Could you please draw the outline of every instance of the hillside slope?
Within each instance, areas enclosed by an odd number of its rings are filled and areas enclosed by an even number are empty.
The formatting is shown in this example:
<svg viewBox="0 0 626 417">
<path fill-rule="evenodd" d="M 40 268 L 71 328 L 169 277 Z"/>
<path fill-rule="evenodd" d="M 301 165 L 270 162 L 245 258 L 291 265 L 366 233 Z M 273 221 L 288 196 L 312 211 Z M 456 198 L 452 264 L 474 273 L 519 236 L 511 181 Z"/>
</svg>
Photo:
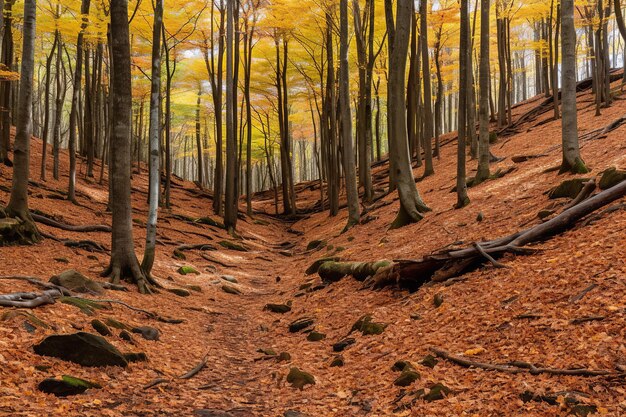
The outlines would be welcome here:
<svg viewBox="0 0 626 417">
<path fill-rule="evenodd" d="M 434 176 L 418 181 L 418 188 L 433 211 L 421 222 L 397 230 L 387 231 L 398 207 L 395 192 L 381 200 L 392 203 L 370 212 L 371 221 L 340 234 L 347 218 L 344 210 L 333 219 L 325 212 L 315 212 L 292 224 L 262 213 L 240 221 L 240 232 L 246 252 L 223 248 L 218 242 L 233 240 L 223 229 L 189 221 L 206 216 L 213 218 L 209 196 L 197 192 L 192 184 L 175 181 L 172 210 L 161 210 L 155 275 L 170 286 L 196 285 L 187 298 L 167 292 L 143 297 L 130 287 L 130 292 L 109 291 L 103 296 L 185 322 L 178 324 L 163 323 L 117 304 L 89 316 L 64 302 L 28 310 L 51 328 L 36 324 L 34 318 L 0 311 L 0 362 L 0 412 L 10 415 L 152 416 L 163 415 L 279 416 L 289 409 L 313 416 L 402 415 L 451 416 L 555 416 L 583 410 L 564 403 L 566 397 L 595 407 L 599 414 L 617 416 L 626 414 L 623 380 L 595 377 L 516 374 L 464 368 L 442 359 L 432 368 L 419 364 L 433 346 L 483 362 L 504 363 L 515 360 L 553 368 L 611 369 L 626 364 L 624 258 L 626 210 L 620 209 L 537 246 L 539 254 L 504 258 L 507 269 L 482 268 L 453 283 L 428 285 L 413 293 L 392 288 L 379 291 L 364 290 L 361 283 L 349 277 L 328 286 L 303 272 L 314 260 L 329 255 L 356 261 L 418 257 L 444 246 L 494 238 L 538 222 L 537 213 L 546 207 L 566 205 L 567 200 L 549 200 L 545 192 L 571 176 L 545 171 L 559 162 L 560 125 L 548 112 L 519 126 L 517 134 L 500 139 L 491 149 L 504 159 L 491 170 L 516 168 L 503 177 L 469 189 L 471 204 L 462 210 L 452 210 L 456 150 L 449 134 Z M 106 339 L 124 352 L 145 352 L 149 360 L 126 367 L 87 368 L 34 354 L 32 346 L 51 333 L 93 332 L 90 321 L 114 318 L 131 326 L 152 325 L 161 331 L 160 341 L 148 341 L 135 334 L 131 343 L 118 337 L 119 329 Z M 71 267 L 94 279 L 107 264 L 108 254 L 66 247 L 62 242 L 46 239 L 36 246 L 0 248 L 0 275 L 31 275 L 45 279 Z M 30 206 L 71 224 L 111 223 L 106 211 L 106 187 L 78 175 L 78 207 L 59 198 L 67 183 L 67 154 L 63 154 L 61 180 L 32 183 Z M 610 166 L 626 168 L 625 125 L 603 137 L 582 142 L 582 153 L 594 176 Z M 103 387 L 66 400 L 40 393 L 36 386 L 43 378 L 70 374 L 100 383 Z M 581 135 L 606 125 L 626 113 L 626 104 L 621 99 L 597 118 L 588 91 L 579 95 Z M 145 229 L 147 177 L 145 171 L 133 175 L 133 207 L 137 252 L 142 252 Z M 89 239 L 109 248 L 110 236 L 104 232 L 74 233 L 40 225 L 41 230 L 60 239 Z M 421 377 L 405 389 L 393 385 L 399 374 L 391 368 L 398 359 L 411 361 Z M 313 317 L 315 330 L 326 335 L 322 341 L 308 341 L 306 332 L 289 333 L 288 325 L 300 317 Z M 317 383 L 301 391 L 290 387 L 285 378 L 293 366 L 313 374 Z M 380 335 L 365 335 L 350 329 L 365 313 L 386 326 Z M 331 346 L 348 335 L 356 341 L 342 352 L 344 367 L 329 366 L 336 354 Z M 430 402 L 419 397 L 439 382 L 451 390 L 445 398 Z M 173 255 L 178 245 L 193 243 L 211 243 L 215 251 L 185 250 L 185 260 Z M 298 196 L 299 208 L 313 207 L 320 192 L 310 187 Z M 7 203 L 11 172 L 0 167 L 0 204 Z M 29 283 L 2 279 L 0 293 L 34 289 Z M 254 201 L 256 211 L 273 213 L 271 194 L 261 193 Z M 38 178 L 41 143 L 33 141 L 32 178 Z M 283 315 L 264 310 L 266 303 L 289 303 L 292 309 Z M 189 380 L 178 379 L 207 355 L 207 366 Z M 543 100 L 537 97 L 515 108 L 514 120 Z M 517 155 L 543 155 L 515 165 L 510 158 Z M 176 271 L 182 266 L 193 266 L 200 274 L 182 275 Z M 290 353 L 289 360 L 279 361 L 268 350 Z M 325 240 L 324 248 L 306 250 L 312 240 Z M 527 391 L 537 394 L 536 400 L 523 402 L 521 394 Z M 199 409 L 221 410 L 227 414 L 200 414 Z M 167 381 L 144 390 L 155 377 Z M 236 288 L 241 294 L 225 293 L 224 288 Z M 381 174 L 387 167 L 381 164 L 374 172 Z M 596 317 L 580 324 L 576 319 Z M 442 304 L 435 308 L 435 294 Z"/>
</svg>

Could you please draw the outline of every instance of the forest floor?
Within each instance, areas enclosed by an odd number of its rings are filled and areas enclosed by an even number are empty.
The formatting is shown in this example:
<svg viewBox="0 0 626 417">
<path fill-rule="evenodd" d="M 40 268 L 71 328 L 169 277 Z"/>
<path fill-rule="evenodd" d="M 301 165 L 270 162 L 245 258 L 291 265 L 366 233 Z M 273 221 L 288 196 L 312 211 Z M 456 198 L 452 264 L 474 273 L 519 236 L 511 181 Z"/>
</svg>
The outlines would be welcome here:
<svg viewBox="0 0 626 417">
<path fill-rule="evenodd" d="M 195 285 L 202 289 L 184 298 L 168 292 L 142 296 L 129 285 L 130 292 L 108 291 L 105 296 L 185 322 L 178 324 L 162 323 L 117 304 L 88 316 L 72 305 L 58 303 L 27 310 L 50 327 L 37 325 L 30 316 L 0 313 L 0 414 L 16 416 L 68 415 L 93 416 L 280 416 L 292 409 L 291 416 L 529 416 L 582 415 L 591 408 L 574 408 L 566 399 L 575 398 L 605 416 L 626 416 L 626 391 L 622 378 L 515 374 L 462 367 L 442 359 L 432 368 L 419 364 L 433 346 L 483 362 L 500 363 L 517 360 L 554 368 L 615 369 L 616 365 L 626 365 L 626 255 L 626 210 L 618 210 L 536 246 L 541 251 L 529 256 L 505 257 L 506 270 L 485 266 L 452 283 L 431 284 L 411 293 L 393 287 L 373 292 L 351 277 L 324 286 L 317 275 L 306 276 L 304 271 L 315 260 L 328 255 L 356 261 L 417 258 L 449 244 L 469 243 L 505 235 L 538 222 L 537 213 L 547 207 L 562 207 L 568 200 L 549 200 L 545 192 L 571 176 L 544 171 L 560 162 L 560 125 L 549 112 L 519 126 L 517 134 L 499 139 L 491 151 L 505 159 L 492 165 L 492 170 L 515 168 L 505 176 L 469 189 L 471 204 L 460 210 L 453 209 L 456 147 L 451 135 L 444 136 L 441 159 L 435 161 L 436 175 L 417 182 L 424 199 L 433 210 L 423 221 L 397 230 L 387 230 L 399 206 L 395 192 L 381 200 L 392 203 L 368 213 L 371 220 L 342 234 L 346 212 L 329 219 L 327 212 L 312 212 L 294 223 L 273 216 L 273 195 L 267 191 L 254 197 L 255 216 L 241 218 L 237 227 L 247 252 L 223 248 L 218 242 L 234 241 L 223 229 L 184 220 L 212 216 L 211 201 L 191 183 L 174 179 L 171 210 L 160 210 L 155 276 L 172 286 Z M 160 341 L 148 341 L 135 334 L 131 343 L 113 335 L 106 338 L 123 352 L 145 352 L 149 360 L 120 367 L 90 368 L 33 353 L 32 346 L 51 333 L 93 332 L 90 321 L 113 318 L 132 326 L 149 325 L 160 329 Z M 33 275 L 44 280 L 71 267 L 98 281 L 110 255 L 70 248 L 50 238 L 32 247 L 0 247 L 0 275 Z M 84 177 L 85 164 L 79 161 L 78 206 L 59 198 L 67 185 L 67 154 L 63 151 L 60 181 L 52 180 L 50 161 L 47 182 L 35 181 L 30 188 L 30 206 L 72 225 L 109 224 L 106 187 Z M 593 177 L 611 166 L 626 168 L 625 124 L 604 137 L 582 142 L 582 155 L 593 172 L 582 177 Z M 626 113 L 626 103 L 622 98 L 596 118 L 589 92 L 579 94 L 579 126 L 581 134 L 602 127 Z M 36 385 L 46 377 L 72 375 L 102 384 L 75 397 L 59 398 L 39 392 Z M 133 217 L 137 253 L 142 255 L 145 236 L 147 175 L 145 169 L 133 176 Z M 382 334 L 365 336 L 353 331 L 355 343 L 342 352 L 344 367 L 331 367 L 334 343 L 347 336 L 356 320 L 366 314 L 387 325 Z M 392 384 L 399 374 L 391 369 L 396 360 L 410 360 L 422 377 L 405 389 Z M 105 232 L 75 233 L 40 225 L 40 230 L 64 239 L 88 239 L 110 248 L 110 234 Z M 289 333 L 288 324 L 301 317 L 313 317 L 315 330 L 327 337 L 314 343 L 303 332 Z M 298 391 L 285 380 L 292 366 L 313 374 L 316 383 Z M 320 191 L 311 183 L 299 185 L 298 206 L 304 211 L 314 206 Z M 451 390 L 443 399 L 431 402 L 415 397 L 416 390 L 429 388 L 440 382 Z M 174 248 L 185 243 L 212 243 L 218 251 L 185 251 L 185 261 L 174 256 Z M 0 293 L 36 290 L 27 282 L 0 280 Z M 11 170 L 0 167 L 0 204 L 7 204 Z M 31 178 L 39 178 L 41 141 L 33 141 Z M 291 303 L 291 311 L 281 315 L 263 309 L 266 303 Z M 207 354 L 208 365 L 191 379 L 179 379 Z M 515 108 L 513 119 L 537 105 L 543 98 L 534 98 Z M 542 156 L 517 164 L 510 157 L 530 154 Z M 290 353 L 290 360 L 278 361 L 268 350 Z M 180 266 L 193 266 L 200 274 L 179 275 Z M 325 240 L 326 245 L 310 251 L 306 246 L 315 239 Z M 144 390 L 154 378 L 163 378 L 168 381 Z M 526 390 L 536 394 L 535 400 L 523 401 Z M 373 171 L 384 178 L 385 164 Z M 224 287 L 239 289 L 239 295 L 225 292 Z M 596 316 L 594 320 L 581 323 L 572 320 Z M 433 301 L 436 294 L 444 302 L 437 308 Z M 467 168 L 474 172 L 475 161 L 470 161 Z"/>
</svg>

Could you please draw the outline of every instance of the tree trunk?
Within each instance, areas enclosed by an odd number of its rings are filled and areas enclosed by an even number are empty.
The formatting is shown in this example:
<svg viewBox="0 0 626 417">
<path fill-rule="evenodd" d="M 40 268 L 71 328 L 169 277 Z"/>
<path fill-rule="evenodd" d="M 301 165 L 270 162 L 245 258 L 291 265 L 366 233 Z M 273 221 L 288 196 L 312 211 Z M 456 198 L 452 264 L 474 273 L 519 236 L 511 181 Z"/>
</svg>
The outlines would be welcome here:
<svg viewBox="0 0 626 417">
<path fill-rule="evenodd" d="M 490 0 L 481 0 L 481 22 L 480 45 L 479 80 L 479 154 L 477 171 L 474 182 L 476 185 L 490 177 L 489 161 L 490 157 L 489 142 L 489 60 L 489 24 Z"/>
<path fill-rule="evenodd" d="M 466 173 L 466 148 L 467 126 L 467 114 L 469 73 L 471 69 L 468 64 L 470 49 L 469 31 L 468 0 L 460 0 L 460 48 L 459 71 L 459 89 L 458 134 L 457 159 L 457 176 L 456 180 L 457 202 L 454 208 L 461 208 L 469 204 L 469 198 L 467 194 Z"/>
<path fill-rule="evenodd" d="M 119 283 L 120 279 L 126 278 L 137 284 L 140 292 L 145 293 L 150 291 L 149 285 L 135 255 L 132 228 L 131 186 L 130 177 L 131 153 L 131 119 L 132 101 L 131 78 L 131 61 L 129 35 L 128 10 L 128 0 L 111 0 L 110 5 L 111 22 L 112 78 L 111 82 L 112 106 L 112 112 L 115 116 L 112 120 L 110 151 L 112 228 L 111 260 L 109 265 L 102 275 L 110 277 L 113 283 Z"/>
<path fill-rule="evenodd" d="M 424 110 L 423 141 L 425 166 L 424 177 L 434 174 L 432 154 L 433 120 L 432 103 L 431 80 L 428 41 L 428 26 L 427 19 L 428 9 L 427 0 L 420 0 L 420 16 L 421 28 L 420 33 L 422 49 L 422 65 L 424 92 L 423 96 Z"/>
<path fill-rule="evenodd" d="M 229 232 L 234 232 L 237 220 L 237 198 L 236 193 L 237 183 L 237 147 L 235 119 L 235 101 L 233 80 L 234 72 L 233 66 L 234 62 L 233 44 L 234 42 L 234 1 L 230 0 L 227 4 L 226 31 L 226 98 L 226 184 L 224 214 L 224 223 Z"/>
<path fill-rule="evenodd" d="M 0 83 L 0 107 L 1 117 L 0 144 L 0 162 L 8 166 L 12 166 L 8 153 L 10 149 L 10 134 L 12 118 L 11 113 L 12 108 L 11 97 L 11 82 L 5 82 Z M 9 69 L 13 69 L 13 36 L 12 31 L 13 13 L 12 9 L 14 0 L 4 2 L 3 17 L 4 24 L 2 42 L 2 63 Z"/>
<path fill-rule="evenodd" d="M 54 41 L 49 54 L 46 60 L 45 93 L 44 91 L 44 120 L 42 132 L 43 135 L 42 140 L 42 155 L 40 177 L 42 181 L 46 181 L 46 166 L 48 142 L 49 137 L 50 107 L 50 85 L 51 65 L 59 38 L 58 31 L 55 31 Z"/>
</svg>

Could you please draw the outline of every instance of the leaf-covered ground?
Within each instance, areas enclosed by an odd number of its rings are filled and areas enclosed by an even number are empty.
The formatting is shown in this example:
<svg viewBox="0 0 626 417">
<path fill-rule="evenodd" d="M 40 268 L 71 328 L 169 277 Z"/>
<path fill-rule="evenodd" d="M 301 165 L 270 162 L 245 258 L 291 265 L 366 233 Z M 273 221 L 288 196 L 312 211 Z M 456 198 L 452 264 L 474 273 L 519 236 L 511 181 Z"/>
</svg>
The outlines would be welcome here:
<svg viewBox="0 0 626 417">
<path fill-rule="evenodd" d="M 312 214 L 295 223 L 286 223 L 262 212 L 273 213 L 271 192 L 257 195 L 254 202 L 257 214 L 238 223 L 246 252 L 223 248 L 219 242 L 234 240 L 219 228 L 184 220 L 212 216 L 210 197 L 198 194 L 192 184 L 174 180 L 171 210 L 161 210 L 155 276 L 172 287 L 199 286 L 202 291 L 183 298 L 168 292 L 141 297 L 132 286 L 130 292 L 107 291 L 105 296 L 172 318 L 185 319 L 182 324 L 165 324 L 116 304 L 90 317 L 71 305 L 60 303 L 23 311 L 34 315 L 49 328 L 24 315 L 0 311 L 0 413 L 5 415 L 148 416 L 166 415 L 187 416 L 200 409 L 222 410 L 233 416 L 279 416 L 289 409 L 313 416 L 379 416 L 402 415 L 447 416 L 553 416 L 590 410 L 565 403 L 572 396 L 585 405 L 593 405 L 599 415 L 626 416 L 625 380 L 618 378 L 513 374 L 466 368 L 441 360 L 432 368 L 419 364 L 433 346 L 483 362 L 504 363 L 515 360 L 553 368 L 613 369 L 626 363 L 625 329 L 626 285 L 625 277 L 626 211 L 621 209 L 536 246 L 541 252 L 529 256 L 504 258 L 507 269 L 482 268 L 451 284 L 435 284 L 411 293 L 391 288 L 379 291 L 363 290 L 361 283 L 349 277 L 324 287 L 316 276 L 303 273 L 314 260 L 330 255 L 354 261 L 385 259 L 416 258 L 449 244 L 466 244 L 503 235 L 539 222 L 537 215 L 543 208 L 561 208 L 568 200 L 549 200 L 545 192 L 568 177 L 545 171 L 560 162 L 560 123 L 548 113 L 520 126 L 516 135 L 500 139 L 491 150 L 504 159 L 491 168 L 516 168 L 505 176 L 470 189 L 471 205 L 461 210 L 452 209 L 456 145 L 445 136 L 441 159 L 435 162 L 436 175 L 417 182 L 424 199 L 433 210 L 423 222 L 388 232 L 398 204 L 395 193 L 382 199 L 393 203 L 368 213 L 372 220 L 341 235 L 346 213 L 330 219 L 326 212 Z M 160 341 L 148 341 L 133 333 L 133 343 L 118 338 L 119 329 L 107 339 L 124 352 L 146 352 L 149 362 L 132 364 L 127 368 L 87 368 L 34 354 L 32 346 L 51 333 L 93 332 L 91 319 L 113 318 L 132 326 L 149 325 L 161 330 Z M 48 238 L 36 246 L 0 248 L 0 275 L 32 275 L 44 279 L 71 267 L 96 280 L 108 261 L 108 254 L 69 248 Z M 79 163 L 78 206 L 58 198 L 67 181 L 67 155 L 63 153 L 61 181 L 48 180 L 31 184 L 30 206 L 71 224 L 110 224 L 110 214 L 106 213 L 106 187 L 83 177 L 84 164 Z M 626 127 L 622 126 L 605 137 L 582 142 L 582 154 L 594 176 L 610 166 L 626 168 Z M 37 385 L 44 378 L 71 374 L 103 385 L 67 400 L 38 392 Z M 350 334 L 356 341 L 343 352 L 344 367 L 331 367 L 333 344 L 347 336 L 356 320 L 366 314 L 387 325 L 381 335 Z M 588 92 L 579 96 L 581 135 L 623 116 L 626 106 L 621 99 L 596 118 Z M 143 251 L 145 229 L 147 177 L 144 169 L 133 177 L 133 211 L 137 252 Z M 399 374 L 391 368 L 398 359 L 411 361 L 421 377 L 405 389 L 393 385 Z M 63 239 L 90 239 L 109 248 L 109 233 L 73 233 L 40 225 L 41 230 Z M 309 341 L 305 332 L 289 333 L 288 324 L 301 317 L 313 317 L 315 330 L 327 336 L 319 342 Z M 292 366 L 313 374 L 316 384 L 297 391 L 285 380 Z M 451 390 L 443 399 L 430 402 L 415 396 L 440 382 Z M 217 247 L 215 251 L 186 250 L 184 260 L 173 256 L 178 244 L 207 242 Z M 312 207 L 320 193 L 313 185 L 299 194 L 300 209 Z M 0 167 L 0 203 L 7 203 L 11 171 Z M 35 289 L 27 283 L 0 279 L 0 293 Z M 207 355 L 208 365 L 190 380 L 178 379 Z M 281 314 L 263 310 L 267 303 L 291 303 L 291 311 Z M 38 178 L 41 143 L 34 140 L 32 178 Z M 552 403 L 521 399 L 525 391 L 555 399 Z M 514 119 L 538 103 L 539 97 L 515 108 Z M 511 156 L 546 154 L 515 165 Z M 326 241 L 323 248 L 306 250 L 308 243 L 317 239 Z M 193 266 L 200 274 L 178 274 L 180 266 Z M 270 356 L 286 351 L 291 357 L 283 362 Z M 573 320 L 593 316 L 603 318 L 576 324 Z M 158 377 L 168 381 L 143 389 Z M 241 294 L 227 293 L 224 288 L 237 288 Z M 435 307 L 435 296 L 444 302 Z M 373 171 L 382 174 L 384 164 Z"/>
</svg>

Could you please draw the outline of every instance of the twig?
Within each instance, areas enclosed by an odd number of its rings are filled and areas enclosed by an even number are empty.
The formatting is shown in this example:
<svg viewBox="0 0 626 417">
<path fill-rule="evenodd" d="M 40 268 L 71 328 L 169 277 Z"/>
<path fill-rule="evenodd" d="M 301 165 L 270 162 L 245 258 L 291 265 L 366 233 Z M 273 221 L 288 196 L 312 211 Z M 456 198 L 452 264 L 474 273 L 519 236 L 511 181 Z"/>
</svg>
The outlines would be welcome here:
<svg viewBox="0 0 626 417">
<path fill-rule="evenodd" d="M 480 254 L 485 258 L 496 268 L 508 268 L 510 267 L 497 261 L 490 255 L 486 252 L 478 242 L 474 242 L 473 245 Z"/>
<path fill-rule="evenodd" d="M 196 375 L 198 373 L 206 366 L 208 358 L 208 354 L 206 354 L 203 358 L 196 366 L 186 373 L 179 377 L 181 379 L 189 379 Z"/>
<path fill-rule="evenodd" d="M 583 317 L 577 318 L 571 320 L 571 324 L 581 324 L 586 322 L 595 321 L 601 321 L 605 319 L 605 316 L 587 316 Z"/>
<path fill-rule="evenodd" d="M 144 386 L 142 390 L 146 390 L 162 383 L 169 382 L 169 380 L 165 378 L 157 378 L 152 381 Z"/>
<path fill-rule="evenodd" d="M 574 303 L 582 299 L 586 294 L 598 286 L 597 285 L 596 283 L 593 283 L 587 287 L 578 294 L 577 295 L 570 298 L 570 303 Z"/>
</svg>

